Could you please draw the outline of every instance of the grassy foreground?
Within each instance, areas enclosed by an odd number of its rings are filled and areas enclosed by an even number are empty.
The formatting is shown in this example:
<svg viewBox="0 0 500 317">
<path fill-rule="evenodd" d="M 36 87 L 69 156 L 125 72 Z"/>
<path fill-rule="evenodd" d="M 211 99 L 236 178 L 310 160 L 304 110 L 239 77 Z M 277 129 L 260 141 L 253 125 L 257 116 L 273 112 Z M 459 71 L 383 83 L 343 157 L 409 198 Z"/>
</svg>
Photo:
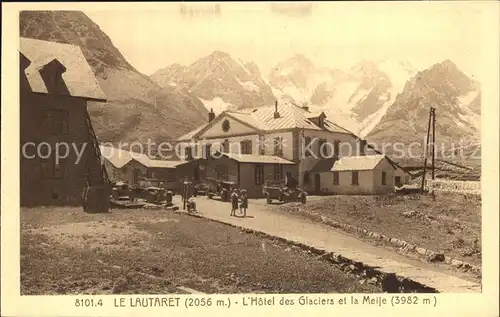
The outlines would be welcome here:
<svg viewBox="0 0 500 317">
<path fill-rule="evenodd" d="M 108 214 L 86 214 L 77 208 L 38 208 L 21 210 L 21 295 L 58 294 L 155 294 L 180 293 L 179 287 L 186 287 L 208 293 L 295 293 L 340 292 L 359 293 L 381 292 L 376 286 L 367 283 L 361 284 L 355 279 L 328 263 L 297 249 L 249 234 L 228 226 L 167 211 L 135 210 L 114 211 Z"/>
<path fill-rule="evenodd" d="M 481 265 L 481 202 L 477 200 L 466 198 L 462 195 L 449 193 L 437 195 L 435 201 L 428 196 L 400 196 L 396 195 L 382 196 L 344 196 L 314 197 L 304 206 L 298 204 L 294 205 L 286 204 L 279 207 L 280 212 L 296 214 L 317 221 L 321 221 L 321 216 L 338 222 L 348 224 L 393 238 L 399 239 L 424 248 L 443 253 L 447 255 L 475 265 Z"/>
</svg>

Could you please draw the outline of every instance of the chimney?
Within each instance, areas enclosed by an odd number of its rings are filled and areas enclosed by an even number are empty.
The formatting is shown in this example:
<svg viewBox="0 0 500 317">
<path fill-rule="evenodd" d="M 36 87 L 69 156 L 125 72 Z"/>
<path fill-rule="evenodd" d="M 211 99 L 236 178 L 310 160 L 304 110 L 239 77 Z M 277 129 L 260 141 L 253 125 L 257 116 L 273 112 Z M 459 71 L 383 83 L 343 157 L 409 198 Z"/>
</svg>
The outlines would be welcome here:
<svg viewBox="0 0 500 317">
<path fill-rule="evenodd" d="M 365 140 L 360 140 L 360 151 L 359 155 L 361 156 L 365 156 L 366 154 L 365 155 L 365 150 L 367 143 L 367 141 Z"/>
<path fill-rule="evenodd" d="M 308 112 L 309 112 L 309 106 L 305 105 L 301 107 L 302 109 Z"/>
<path fill-rule="evenodd" d="M 25 70 L 30 66 L 31 62 L 24 54 L 20 53 L 20 84 L 21 94 L 24 92 L 31 92 L 31 88 L 28 81 Z"/>
<path fill-rule="evenodd" d="M 274 117 L 275 119 L 280 118 L 280 115 L 278 111 L 278 101 L 275 101 L 275 108 Z"/>
<path fill-rule="evenodd" d="M 66 67 L 60 63 L 57 59 L 54 59 L 48 63 L 40 68 L 38 70 L 45 84 L 48 94 L 70 95 L 67 87 L 62 76 L 62 74 L 66 72 Z"/>
<path fill-rule="evenodd" d="M 212 107 L 211 109 L 208 116 L 208 121 L 209 123 L 214 120 L 215 116 L 215 112 L 214 114 L 213 109 Z"/>
</svg>

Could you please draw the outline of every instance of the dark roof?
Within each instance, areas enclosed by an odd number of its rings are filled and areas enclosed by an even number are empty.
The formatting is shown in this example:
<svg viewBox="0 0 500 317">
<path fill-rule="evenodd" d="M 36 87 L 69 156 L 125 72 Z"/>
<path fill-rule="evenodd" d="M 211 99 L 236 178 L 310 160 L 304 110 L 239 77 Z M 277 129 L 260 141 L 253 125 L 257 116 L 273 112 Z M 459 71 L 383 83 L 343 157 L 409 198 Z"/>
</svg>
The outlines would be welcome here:
<svg viewBox="0 0 500 317">
<path fill-rule="evenodd" d="M 334 159 L 328 158 L 330 159 L 322 159 L 317 162 L 310 171 L 311 172 L 315 173 L 322 172 L 329 172 L 333 166 L 334 164 Z"/>
<path fill-rule="evenodd" d="M 74 45 L 25 38 L 21 37 L 20 42 L 21 63 L 25 65 L 30 62 L 25 71 L 26 76 L 32 91 L 36 93 L 50 94 L 40 74 L 40 70 L 48 64 L 56 62 L 60 64 L 67 70 L 61 75 L 68 89 L 70 96 L 100 101 L 105 101 L 106 97 L 99 84 L 93 72 L 79 47 Z"/>
</svg>

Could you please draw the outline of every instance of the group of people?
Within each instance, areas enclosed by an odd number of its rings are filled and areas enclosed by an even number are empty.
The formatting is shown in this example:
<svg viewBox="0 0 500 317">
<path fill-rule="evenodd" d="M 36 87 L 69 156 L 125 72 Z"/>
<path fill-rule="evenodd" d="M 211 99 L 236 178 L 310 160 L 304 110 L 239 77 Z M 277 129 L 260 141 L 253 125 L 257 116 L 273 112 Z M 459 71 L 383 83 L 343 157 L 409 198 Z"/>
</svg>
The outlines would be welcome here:
<svg viewBox="0 0 500 317">
<path fill-rule="evenodd" d="M 230 216 L 236 216 L 236 212 L 239 208 L 241 214 L 242 212 L 244 218 L 245 216 L 246 218 L 246 214 L 248 206 L 248 200 L 247 191 L 244 189 L 240 190 L 238 189 L 234 189 L 231 195 L 231 201 L 232 207 Z"/>
</svg>

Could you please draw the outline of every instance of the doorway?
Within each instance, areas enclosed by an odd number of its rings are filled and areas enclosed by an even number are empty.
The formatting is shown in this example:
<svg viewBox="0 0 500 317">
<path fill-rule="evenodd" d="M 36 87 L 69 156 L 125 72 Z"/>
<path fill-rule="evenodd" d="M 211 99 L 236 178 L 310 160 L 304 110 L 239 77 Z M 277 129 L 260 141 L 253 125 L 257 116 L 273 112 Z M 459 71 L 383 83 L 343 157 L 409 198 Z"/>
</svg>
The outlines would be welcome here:
<svg viewBox="0 0 500 317">
<path fill-rule="evenodd" d="M 402 186 L 401 177 L 402 176 L 396 176 L 395 179 L 395 185 L 396 187 L 400 187 Z"/>
<path fill-rule="evenodd" d="M 321 191 L 321 187 L 320 174 L 318 173 L 316 173 L 314 177 L 314 188 L 315 192 L 319 193 Z"/>
</svg>

